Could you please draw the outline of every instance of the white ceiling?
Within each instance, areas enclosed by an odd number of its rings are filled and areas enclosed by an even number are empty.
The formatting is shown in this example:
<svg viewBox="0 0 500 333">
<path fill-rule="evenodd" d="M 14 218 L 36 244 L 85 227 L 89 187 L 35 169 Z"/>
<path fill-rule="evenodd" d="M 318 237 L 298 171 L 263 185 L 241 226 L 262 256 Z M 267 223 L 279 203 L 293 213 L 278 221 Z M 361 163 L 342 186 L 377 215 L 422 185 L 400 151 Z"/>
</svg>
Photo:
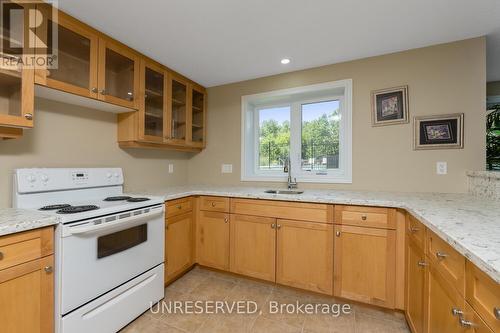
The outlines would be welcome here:
<svg viewBox="0 0 500 333">
<path fill-rule="evenodd" d="M 318 66 L 484 35 L 488 35 L 488 81 L 500 80 L 500 0 L 245 0 L 105 0 L 58 0 L 61 9 L 207 87 L 280 73 Z M 279 60 L 287 56 L 293 61 L 288 65 L 282 65 Z"/>
</svg>

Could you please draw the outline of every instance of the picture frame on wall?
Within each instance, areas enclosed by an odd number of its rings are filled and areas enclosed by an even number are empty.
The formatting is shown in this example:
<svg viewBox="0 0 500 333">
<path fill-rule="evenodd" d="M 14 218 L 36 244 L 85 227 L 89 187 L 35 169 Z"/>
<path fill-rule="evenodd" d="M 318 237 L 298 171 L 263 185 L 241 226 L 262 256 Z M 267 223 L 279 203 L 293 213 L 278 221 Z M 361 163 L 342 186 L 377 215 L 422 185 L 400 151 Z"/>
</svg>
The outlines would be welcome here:
<svg viewBox="0 0 500 333">
<path fill-rule="evenodd" d="M 372 105 L 372 126 L 379 126 L 400 124 L 409 123 L 408 90 L 408 86 L 402 86 L 384 89 L 372 91 L 371 95 Z"/>
<path fill-rule="evenodd" d="M 433 149 L 462 149 L 463 145 L 464 113 L 458 113 L 456 114 L 439 115 L 429 116 L 424 116 L 414 117 L 414 150 Z"/>
</svg>

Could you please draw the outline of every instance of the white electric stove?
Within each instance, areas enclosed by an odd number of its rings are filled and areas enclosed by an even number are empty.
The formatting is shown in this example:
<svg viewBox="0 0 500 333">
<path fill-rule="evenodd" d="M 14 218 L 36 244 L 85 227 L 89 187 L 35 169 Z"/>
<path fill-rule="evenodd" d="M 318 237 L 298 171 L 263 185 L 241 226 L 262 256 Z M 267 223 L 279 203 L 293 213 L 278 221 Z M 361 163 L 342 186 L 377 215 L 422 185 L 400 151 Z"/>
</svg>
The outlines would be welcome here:
<svg viewBox="0 0 500 333">
<path fill-rule="evenodd" d="M 55 301 L 56 329 L 58 333 L 116 332 L 151 306 L 164 297 L 164 202 L 162 197 L 127 195 L 123 193 L 123 174 L 121 168 L 86 168 L 72 169 L 52 168 L 38 169 L 17 169 L 14 173 L 13 207 L 18 208 L 33 209 L 57 216 L 61 223 L 56 227 L 55 240 L 56 274 L 55 285 L 56 297 Z"/>
</svg>

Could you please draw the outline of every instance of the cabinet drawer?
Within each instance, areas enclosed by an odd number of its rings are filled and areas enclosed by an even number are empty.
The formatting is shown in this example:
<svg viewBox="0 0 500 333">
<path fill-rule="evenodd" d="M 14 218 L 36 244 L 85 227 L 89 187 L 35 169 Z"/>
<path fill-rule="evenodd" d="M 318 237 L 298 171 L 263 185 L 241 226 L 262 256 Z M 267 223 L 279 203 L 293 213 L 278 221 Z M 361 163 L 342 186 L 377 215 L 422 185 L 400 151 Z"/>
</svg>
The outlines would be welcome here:
<svg viewBox="0 0 500 333">
<path fill-rule="evenodd" d="M 47 228 L 39 229 L 15 234 L 2 237 L 0 237 L 0 270 L 2 270 L 14 266 L 49 255 L 53 253 L 53 230 L 52 226 Z"/>
<path fill-rule="evenodd" d="M 189 198 L 185 198 L 168 201 L 166 204 L 166 218 L 167 218 L 183 214 L 192 211 L 192 199 L 190 196 Z"/>
<path fill-rule="evenodd" d="M 231 204 L 231 213 L 256 216 L 268 217 L 324 223 L 333 223 L 333 206 L 326 204 L 301 203 L 297 202 L 274 201 L 268 200 L 240 199 L 232 199 Z"/>
<path fill-rule="evenodd" d="M 391 229 L 395 229 L 395 209 L 389 208 L 370 207 L 358 206 L 345 206 L 337 205 L 335 208 L 335 223 L 348 225 L 380 228 Z"/>
<path fill-rule="evenodd" d="M 489 326 L 496 332 L 500 332 L 500 285 L 498 284 L 473 264 L 467 260 L 466 265 L 466 288 L 465 297 L 467 301 Z"/>
<path fill-rule="evenodd" d="M 463 296 L 465 292 L 465 257 L 455 250 L 447 243 L 428 229 L 426 231 L 427 255 L 436 268 L 448 281 L 450 283 L 456 287 L 459 293 Z"/>
<path fill-rule="evenodd" d="M 207 196 L 203 196 L 200 200 L 200 210 L 207 211 L 225 212 L 229 212 L 230 204 L 229 198 L 225 197 Z"/>
<path fill-rule="evenodd" d="M 425 249 L 425 232 L 426 228 L 425 227 L 422 223 L 412 216 L 408 215 L 407 229 L 407 233 L 410 239 L 414 241 L 416 245 L 418 245 L 421 249 Z"/>
</svg>

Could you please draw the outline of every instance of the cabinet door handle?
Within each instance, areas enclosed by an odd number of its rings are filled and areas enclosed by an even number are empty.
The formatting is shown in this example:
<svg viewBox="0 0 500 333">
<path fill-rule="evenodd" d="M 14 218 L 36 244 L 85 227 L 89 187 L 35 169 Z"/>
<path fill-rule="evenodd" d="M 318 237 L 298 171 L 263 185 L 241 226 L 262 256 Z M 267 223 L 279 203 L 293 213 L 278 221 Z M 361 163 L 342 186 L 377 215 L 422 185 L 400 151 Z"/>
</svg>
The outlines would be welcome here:
<svg viewBox="0 0 500 333">
<path fill-rule="evenodd" d="M 2 253 L 0 250 L 0 259 L 1 261 L 4 257 L 3 251 Z"/>
<path fill-rule="evenodd" d="M 452 308 L 452 310 L 451 311 L 453 316 L 457 316 L 461 317 L 463 315 L 463 311 L 460 309 L 456 308 Z"/>
<path fill-rule="evenodd" d="M 105 95 L 106 95 L 106 90 L 105 89 L 101 89 L 100 92 L 100 94 Z"/>
<path fill-rule="evenodd" d="M 98 92 L 98 89 L 95 87 L 94 86 L 91 90 L 91 92 L 96 93 Z"/>
<path fill-rule="evenodd" d="M 449 256 L 448 255 L 448 254 L 441 252 L 437 251 L 439 252 L 436 252 L 436 257 L 439 259 L 444 259 Z"/>
<path fill-rule="evenodd" d="M 47 273 L 52 273 L 53 271 L 53 267 L 51 266 L 46 266 L 45 268 L 44 266 L 44 271 Z"/>
<path fill-rule="evenodd" d="M 224 220 L 225 223 L 228 223 L 229 221 L 227 217 L 225 217 Z"/>
<path fill-rule="evenodd" d="M 424 261 L 420 261 L 418 262 L 418 266 L 419 266 L 423 267 L 428 266 L 428 265 L 429 264 Z"/>
<path fill-rule="evenodd" d="M 494 315 L 497 320 L 500 320 L 500 307 L 494 307 L 493 311 Z"/>
<path fill-rule="evenodd" d="M 211 204 L 212 207 L 215 207 L 216 205 L 215 201 L 214 203 L 213 201 Z"/>
<path fill-rule="evenodd" d="M 340 237 L 341 233 L 342 232 L 338 231 L 336 233 L 336 237 Z"/>
<path fill-rule="evenodd" d="M 273 224 L 271 224 L 271 228 L 274 229 L 276 228 L 276 226 L 273 222 Z"/>
<path fill-rule="evenodd" d="M 469 328 L 473 326 L 475 325 L 470 321 L 467 320 L 462 317 L 461 317 L 458 319 L 460 326 L 467 328 Z"/>
<path fill-rule="evenodd" d="M 367 218 L 367 216 L 366 215 L 362 215 L 361 218 L 362 220 L 366 220 Z"/>
<path fill-rule="evenodd" d="M 281 227 L 280 223 L 279 225 L 278 223 L 276 227 L 278 228 L 276 229 L 278 229 L 282 228 Z"/>
<path fill-rule="evenodd" d="M 181 209 L 183 207 L 181 205 L 177 205 L 176 207 L 177 209 Z"/>
<path fill-rule="evenodd" d="M 31 113 L 27 113 L 24 115 L 25 119 L 30 120 L 34 119 L 33 118 L 33 114 Z"/>
</svg>

